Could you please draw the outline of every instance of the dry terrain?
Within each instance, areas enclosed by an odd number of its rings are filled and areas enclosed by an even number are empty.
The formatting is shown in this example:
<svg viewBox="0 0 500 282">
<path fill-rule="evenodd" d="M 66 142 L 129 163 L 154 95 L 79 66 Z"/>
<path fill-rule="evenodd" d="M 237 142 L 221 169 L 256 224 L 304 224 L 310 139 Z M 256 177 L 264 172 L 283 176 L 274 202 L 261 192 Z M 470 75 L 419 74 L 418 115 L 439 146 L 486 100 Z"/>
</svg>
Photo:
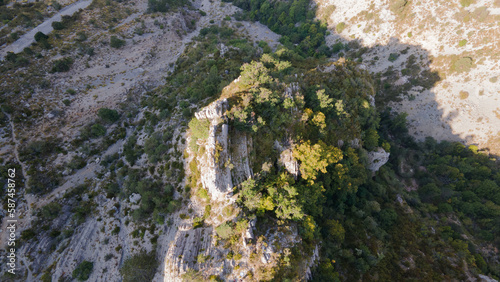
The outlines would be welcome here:
<svg viewBox="0 0 500 282">
<path fill-rule="evenodd" d="M 467 144 L 476 144 L 483 148 L 489 148 L 492 153 L 500 154 L 500 1 L 489 0 L 473 1 L 414 1 L 316 0 L 321 17 L 327 19 L 331 29 L 339 32 L 334 32 L 327 39 L 329 43 L 358 41 L 362 47 L 367 47 L 368 51 L 361 55 L 363 64 L 373 73 L 383 73 L 390 69 L 396 72 L 399 77 L 395 84 L 411 83 L 411 77 L 401 72 L 405 67 L 409 57 L 414 54 L 422 70 L 426 69 L 439 74 L 440 78 L 435 84 L 428 88 L 414 85 L 407 91 L 401 91 L 402 100 L 389 105 L 397 111 L 408 113 L 409 127 L 411 133 L 419 139 L 431 136 L 439 140 L 453 140 L 462 141 Z M 394 61 L 389 60 L 391 53 L 398 55 Z M 471 2 L 466 8 L 462 3 Z"/>
</svg>

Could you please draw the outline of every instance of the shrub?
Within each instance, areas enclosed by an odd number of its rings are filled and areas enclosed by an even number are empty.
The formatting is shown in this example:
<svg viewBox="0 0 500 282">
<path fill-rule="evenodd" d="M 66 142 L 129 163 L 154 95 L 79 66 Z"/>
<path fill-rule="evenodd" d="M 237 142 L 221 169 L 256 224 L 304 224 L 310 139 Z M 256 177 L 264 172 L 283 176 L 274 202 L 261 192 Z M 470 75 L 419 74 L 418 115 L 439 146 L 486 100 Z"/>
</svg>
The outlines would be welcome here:
<svg viewBox="0 0 500 282">
<path fill-rule="evenodd" d="M 98 138 L 96 137 L 104 136 L 106 133 L 106 128 L 100 124 L 93 124 L 90 129 L 90 133 L 93 138 Z"/>
<path fill-rule="evenodd" d="M 56 202 L 52 202 L 44 206 L 40 209 L 40 215 L 43 219 L 48 220 L 49 220 L 53 219 L 57 217 L 62 208 L 60 204 Z"/>
<path fill-rule="evenodd" d="M 93 270 L 93 262 L 85 261 L 84 261 L 78 265 L 74 270 L 72 273 L 72 277 L 78 280 L 79 281 L 84 281 L 88 280 Z"/>
<path fill-rule="evenodd" d="M 210 122 L 208 119 L 198 120 L 197 118 L 193 118 L 189 123 L 189 128 L 191 131 L 192 136 L 191 138 L 190 147 L 197 150 L 196 141 L 199 139 L 204 139 L 208 138 L 209 130 L 210 126 Z"/>
<path fill-rule="evenodd" d="M 460 99 L 463 100 L 467 99 L 469 97 L 469 93 L 466 91 L 460 91 Z"/>
<path fill-rule="evenodd" d="M 31 239 L 35 237 L 36 237 L 36 232 L 31 228 L 29 229 L 23 230 L 21 233 L 21 240 L 26 241 Z"/>
<path fill-rule="evenodd" d="M 98 111 L 98 116 L 105 121 L 109 123 L 113 123 L 117 121 L 118 120 L 120 116 L 116 110 L 112 110 L 107 108 L 100 108 Z"/>
<path fill-rule="evenodd" d="M 336 29 L 337 33 L 341 33 L 346 27 L 345 23 L 344 22 L 340 22 L 342 23 L 337 24 Z"/>
<path fill-rule="evenodd" d="M 62 8 L 61 4 L 56 1 L 52 2 L 51 6 L 56 10 L 60 10 Z"/>
<path fill-rule="evenodd" d="M 153 252 L 149 253 L 143 252 L 133 256 L 124 261 L 122 268 L 120 269 L 120 273 L 123 278 L 123 282 L 151 281 L 155 275 L 158 262 L 156 258 L 156 254 Z"/>
<path fill-rule="evenodd" d="M 56 21 L 52 22 L 52 26 L 54 30 L 61 30 L 65 28 L 65 24 L 64 26 L 63 22 L 59 22 Z"/>
<path fill-rule="evenodd" d="M 14 32 L 10 34 L 10 38 L 13 40 L 15 40 L 19 39 L 19 34 L 16 32 Z"/>
<path fill-rule="evenodd" d="M 47 40 L 49 37 L 43 33 L 39 31 L 40 32 L 37 32 L 34 36 L 35 41 L 38 42 L 45 40 Z"/>
<path fill-rule="evenodd" d="M 391 62 L 394 62 L 399 56 L 399 54 L 395 53 L 390 53 L 388 60 Z"/>
<path fill-rule="evenodd" d="M 85 41 L 87 39 L 87 35 L 83 32 L 78 32 L 77 35 L 76 40 L 82 42 L 80 41 Z"/>
<path fill-rule="evenodd" d="M 65 58 L 64 58 L 54 61 L 54 64 L 51 70 L 52 73 L 57 72 L 65 72 L 69 71 L 72 64 L 73 64 L 73 60 L 71 58 L 67 57 Z"/>
<path fill-rule="evenodd" d="M 66 92 L 67 93 L 71 95 L 77 94 L 76 93 L 76 91 L 75 90 L 70 88 L 71 89 L 67 89 Z"/>
<path fill-rule="evenodd" d="M 227 223 L 224 223 L 220 225 L 215 229 L 219 237 L 223 238 L 221 239 L 226 239 L 230 238 L 233 234 L 233 230 L 231 226 Z"/>
<path fill-rule="evenodd" d="M 460 40 L 458 45 L 460 46 L 458 47 L 462 47 L 466 45 L 467 44 L 467 40 L 465 39 L 461 40 Z"/>
<path fill-rule="evenodd" d="M 110 40 L 110 46 L 114 48 L 120 48 L 126 44 L 125 40 L 122 40 L 116 37 L 117 36 L 112 36 Z"/>
<path fill-rule="evenodd" d="M 332 46 L 332 51 L 333 53 L 337 53 L 341 50 L 344 49 L 344 44 L 342 42 L 338 42 L 333 45 Z"/>
</svg>

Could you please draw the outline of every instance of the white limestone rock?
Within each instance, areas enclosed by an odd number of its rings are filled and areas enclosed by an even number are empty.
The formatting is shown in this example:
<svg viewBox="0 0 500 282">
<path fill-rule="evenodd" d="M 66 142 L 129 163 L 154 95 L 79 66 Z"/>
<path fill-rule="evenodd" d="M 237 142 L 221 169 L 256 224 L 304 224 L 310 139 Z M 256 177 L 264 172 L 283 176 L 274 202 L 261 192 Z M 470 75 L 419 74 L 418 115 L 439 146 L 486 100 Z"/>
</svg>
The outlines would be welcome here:
<svg viewBox="0 0 500 282">
<path fill-rule="evenodd" d="M 195 113 L 195 117 L 200 120 L 203 119 L 208 119 L 213 120 L 217 118 L 221 118 L 227 109 L 228 105 L 228 103 L 227 99 L 222 99 L 214 102 Z"/>
<path fill-rule="evenodd" d="M 212 199 L 223 200 L 232 192 L 233 185 L 232 181 L 230 168 L 225 165 L 229 158 L 228 149 L 229 142 L 228 137 L 229 126 L 225 123 L 220 124 L 228 105 L 227 99 L 216 101 L 194 114 L 197 119 L 209 119 L 211 123 L 209 131 L 209 136 L 204 144 L 205 148 L 205 153 L 198 158 L 201 182 L 203 186 L 211 195 Z"/>
<path fill-rule="evenodd" d="M 378 171 L 384 164 L 388 162 L 390 154 L 383 149 L 384 148 L 378 147 L 376 151 L 368 152 L 367 157 L 368 155 L 368 169 L 374 172 Z"/>
<path fill-rule="evenodd" d="M 279 164 L 285 167 L 285 169 L 297 179 L 297 178 L 299 174 L 299 166 L 298 162 L 293 156 L 293 144 L 280 144 L 280 142 L 276 140 L 274 144 L 274 148 L 280 152 L 280 155 Z"/>
<path fill-rule="evenodd" d="M 129 199 L 132 204 L 136 204 L 140 201 L 141 197 L 141 195 L 136 193 L 132 193 L 129 198 Z"/>
</svg>

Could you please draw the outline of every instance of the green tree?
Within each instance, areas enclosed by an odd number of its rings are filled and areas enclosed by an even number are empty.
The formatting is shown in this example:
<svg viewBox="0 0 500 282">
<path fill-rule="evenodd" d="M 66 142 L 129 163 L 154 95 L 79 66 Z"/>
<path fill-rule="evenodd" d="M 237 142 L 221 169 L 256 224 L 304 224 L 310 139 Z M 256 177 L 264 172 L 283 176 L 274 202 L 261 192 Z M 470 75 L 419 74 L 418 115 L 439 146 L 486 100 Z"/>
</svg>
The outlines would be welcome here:
<svg viewBox="0 0 500 282">
<path fill-rule="evenodd" d="M 39 31 L 40 32 L 37 32 L 34 36 L 35 41 L 38 42 L 45 40 L 47 40 L 49 37 L 43 33 Z"/>
<path fill-rule="evenodd" d="M 53 22 L 51 23 L 53 24 L 51 24 L 54 30 L 61 30 L 65 28 L 65 24 L 64 26 L 63 22 L 59 22 L 55 21 Z"/>
<path fill-rule="evenodd" d="M 319 170 L 320 172 L 327 173 L 326 167 L 331 164 L 337 163 L 343 158 L 342 151 L 335 147 L 326 145 L 324 142 L 320 141 L 316 144 L 312 146 L 310 141 L 306 141 L 301 144 L 296 146 L 293 150 L 293 156 L 301 162 L 300 167 L 301 177 L 307 180 L 312 184 L 316 178 Z"/>
<path fill-rule="evenodd" d="M 333 109 L 333 98 L 329 98 L 331 97 L 327 94 L 326 94 L 324 89 L 323 89 L 316 91 L 317 98 L 319 102 L 319 105 L 321 109 L 328 110 Z"/>
<path fill-rule="evenodd" d="M 118 120 L 120 116 L 116 110 L 114 110 L 106 108 L 100 108 L 98 111 L 98 116 L 105 121 L 109 123 L 113 123 L 117 121 Z"/>
<path fill-rule="evenodd" d="M 328 232 L 329 238 L 335 241 L 340 244 L 344 241 L 345 237 L 345 230 L 341 223 L 338 220 L 330 219 L 326 221 L 326 227 L 328 228 Z"/>
<path fill-rule="evenodd" d="M 270 196 L 274 207 L 274 211 L 277 218 L 287 220 L 285 219 L 297 220 L 302 219 L 304 215 L 302 208 L 300 204 L 299 195 L 297 187 L 295 186 L 295 182 L 292 176 L 287 173 L 282 173 L 278 176 L 274 176 L 269 178 L 265 184 L 265 188 L 267 192 Z"/>
<path fill-rule="evenodd" d="M 265 84 L 271 82 L 272 80 L 271 76 L 269 75 L 269 71 L 262 62 L 258 62 L 252 61 L 250 64 L 246 63 L 241 67 L 241 76 L 240 83 L 246 86 L 257 86 Z"/>
</svg>

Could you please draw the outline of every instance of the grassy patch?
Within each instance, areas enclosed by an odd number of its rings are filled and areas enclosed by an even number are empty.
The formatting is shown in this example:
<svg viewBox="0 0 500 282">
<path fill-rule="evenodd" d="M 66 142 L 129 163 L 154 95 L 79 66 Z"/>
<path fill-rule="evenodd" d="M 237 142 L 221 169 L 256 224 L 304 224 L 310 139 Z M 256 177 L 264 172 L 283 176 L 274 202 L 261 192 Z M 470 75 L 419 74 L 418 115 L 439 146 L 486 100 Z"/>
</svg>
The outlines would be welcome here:
<svg viewBox="0 0 500 282">
<path fill-rule="evenodd" d="M 474 0 L 460 0 L 460 3 L 462 7 L 467 7 L 474 3 Z"/>
<path fill-rule="evenodd" d="M 451 70 L 458 73 L 469 72 L 473 66 L 473 59 L 470 57 L 461 57 L 463 58 L 459 58 L 453 61 L 452 65 Z"/>
</svg>

